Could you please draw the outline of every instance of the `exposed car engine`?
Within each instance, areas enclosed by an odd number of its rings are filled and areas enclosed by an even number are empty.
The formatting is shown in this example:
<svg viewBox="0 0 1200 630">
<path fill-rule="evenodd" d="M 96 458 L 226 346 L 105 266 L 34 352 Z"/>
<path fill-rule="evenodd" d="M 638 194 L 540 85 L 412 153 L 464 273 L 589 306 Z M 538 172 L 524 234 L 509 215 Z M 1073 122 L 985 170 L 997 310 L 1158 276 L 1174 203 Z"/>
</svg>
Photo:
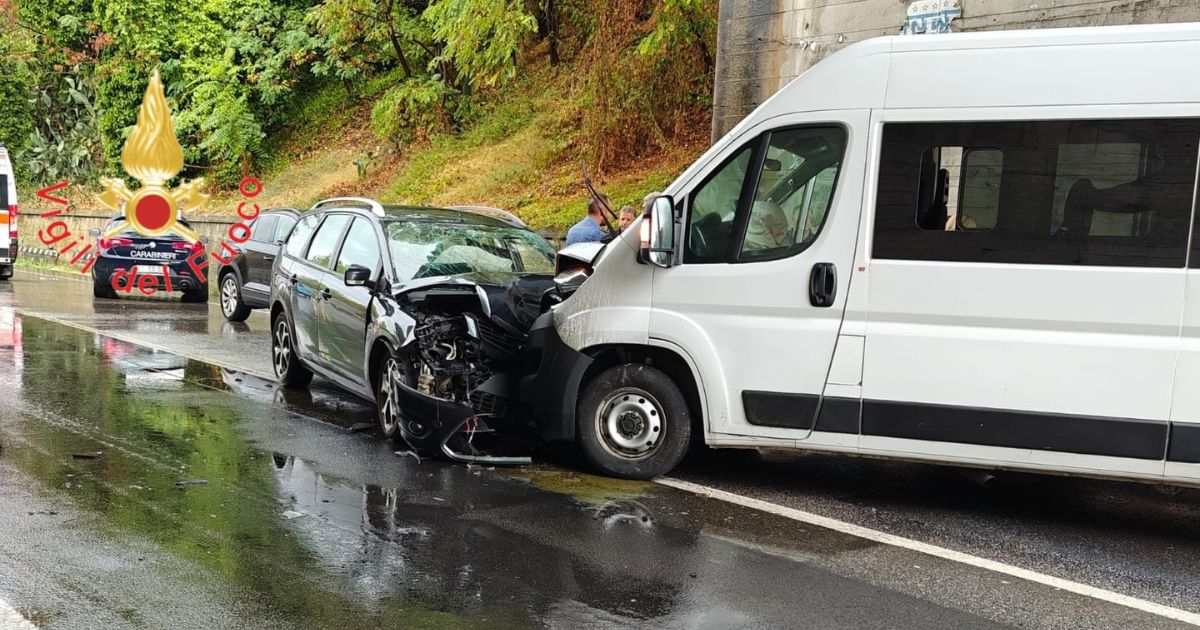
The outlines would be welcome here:
<svg viewBox="0 0 1200 630">
<path fill-rule="evenodd" d="M 427 443 L 430 433 L 438 433 L 443 443 L 464 432 L 468 434 L 468 444 L 453 445 L 458 449 L 470 446 L 469 439 L 479 432 L 487 432 L 503 424 L 506 434 L 520 433 L 521 424 L 513 407 L 512 377 L 521 373 L 522 350 L 530 327 L 543 308 L 543 295 L 554 284 L 550 275 L 527 274 L 508 278 L 506 283 L 495 282 L 498 278 L 463 279 L 410 290 L 399 297 L 401 306 L 416 322 L 404 358 L 405 384 L 421 394 L 452 403 L 466 417 L 461 426 L 453 426 L 409 423 L 401 432 L 409 443 L 420 450 L 415 442 Z"/>
</svg>

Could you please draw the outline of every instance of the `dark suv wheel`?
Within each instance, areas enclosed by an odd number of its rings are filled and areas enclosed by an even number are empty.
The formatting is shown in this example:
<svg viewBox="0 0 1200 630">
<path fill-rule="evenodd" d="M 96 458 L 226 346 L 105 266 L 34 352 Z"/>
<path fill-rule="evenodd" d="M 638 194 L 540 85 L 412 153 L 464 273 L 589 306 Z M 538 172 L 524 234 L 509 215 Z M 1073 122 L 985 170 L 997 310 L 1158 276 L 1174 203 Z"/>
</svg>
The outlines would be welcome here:
<svg viewBox="0 0 1200 630">
<path fill-rule="evenodd" d="M 219 295 L 222 314 L 228 321 L 237 322 L 245 321 L 251 312 L 251 308 L 245 305 L 241 298 L 240 288 L 236 274 L 228 271 L 219 281 Z"/>
<path fill-rule="evenodd" d="M 644 364 L 631 363 L 616 366 L 604 371 L 586 386 L 577 408 L 577 439 L 587 460 L 604 474 L 629 479 L 649 479 L 667 473 L 682 460 L 689 447 L 692 421 L 685 397 L 669 376 L 659 370 Z"/>
<path fill-rule="evenodd" d="M 398 432 L 399 424 L 402 420 L 399 407 L 397 384 L 402 377 L 402 370 L 396 358 L 387 353 L 380 361 L 373 385 L 377 406 L 377 417 L 380 433 L 386 438 L 391 439 L 395 438 Z"/>
<path fill-rule="evenodd" d="M 306 387 L 310 382 L 314 374 L 301 364 L 295 351 L 294 335 L 287 317 L 282 311 L 276 315 L 272 328 L 272 354 L 274 371 L 277 378 L 287 387 Z"/>
</svg>

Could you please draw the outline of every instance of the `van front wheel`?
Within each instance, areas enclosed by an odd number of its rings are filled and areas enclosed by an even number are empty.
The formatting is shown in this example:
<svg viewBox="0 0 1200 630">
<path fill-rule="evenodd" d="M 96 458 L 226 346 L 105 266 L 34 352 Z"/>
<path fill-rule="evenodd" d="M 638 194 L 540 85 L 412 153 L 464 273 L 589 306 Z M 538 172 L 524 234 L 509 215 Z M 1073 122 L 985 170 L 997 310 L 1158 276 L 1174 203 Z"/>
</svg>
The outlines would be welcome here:
<svg viewBox="0 0 1200 630">
<path fill-rule="evenodd" d="M 668 472 L 682 460 L 690 443 L 691 419 L 685 397 L 669 376 L 653 367 L 641 364 L 626 364 L 608 368 L 587 385 L 577 407 L 577 435 L 580 446 L 587 460 L 604 474 L 627 479 L 650 479 Z"/>
</svg>

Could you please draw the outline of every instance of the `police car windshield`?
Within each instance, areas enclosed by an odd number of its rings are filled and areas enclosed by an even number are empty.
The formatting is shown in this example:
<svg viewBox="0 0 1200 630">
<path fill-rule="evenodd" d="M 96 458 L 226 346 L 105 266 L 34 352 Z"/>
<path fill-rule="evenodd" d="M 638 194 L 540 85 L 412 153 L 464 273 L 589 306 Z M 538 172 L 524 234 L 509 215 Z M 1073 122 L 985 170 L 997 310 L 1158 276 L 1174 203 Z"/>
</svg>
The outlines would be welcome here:
<svg viewBox="0 0 1200 630">
<path fill-rule="evenodd" d="M 147 237 L 137 232 L 130 227 L 113 236 L 128 238 L 151 238 L 159 240 L 166 240 L 170 241 L 183 240 L 183 237 L 174 232 L 169 232 L 153 237 Z M 110 220 L 101 231 L 101 234 L 106 234 L 125 220 L 120 217 Z M 185 219 L 179 219 L 178 222 L 182 226 L 190 228 L 190 224 Z"/>
</svg>

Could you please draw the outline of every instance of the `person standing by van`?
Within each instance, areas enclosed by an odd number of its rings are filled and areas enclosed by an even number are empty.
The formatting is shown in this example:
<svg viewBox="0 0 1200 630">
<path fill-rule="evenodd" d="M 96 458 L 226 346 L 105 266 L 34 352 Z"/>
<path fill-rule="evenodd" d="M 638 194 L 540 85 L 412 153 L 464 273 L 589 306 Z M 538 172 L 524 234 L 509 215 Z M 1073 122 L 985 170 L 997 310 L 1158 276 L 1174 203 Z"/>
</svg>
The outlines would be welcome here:
<svg viewBox="0 0 1200 630">
<path fill-rule="evenodd" d="M 626 205 L 620 209 L 618 221 L 620 229 L 623 233 L 633 223 L 636 217 L 636 213 L 633 206 Z"/>
<path fill-rule="evenodd" d="M 604 224 L 604 209 L 602 204 L 608 204 L 608 198 L 604 197 L 602 201 L 594 198 L 589 202 L 586 216 L 567 231 L 566 245 L 588 242 L 598 242 L 604 239 L 608 234 L 600 227 Z"/>
</svg>

